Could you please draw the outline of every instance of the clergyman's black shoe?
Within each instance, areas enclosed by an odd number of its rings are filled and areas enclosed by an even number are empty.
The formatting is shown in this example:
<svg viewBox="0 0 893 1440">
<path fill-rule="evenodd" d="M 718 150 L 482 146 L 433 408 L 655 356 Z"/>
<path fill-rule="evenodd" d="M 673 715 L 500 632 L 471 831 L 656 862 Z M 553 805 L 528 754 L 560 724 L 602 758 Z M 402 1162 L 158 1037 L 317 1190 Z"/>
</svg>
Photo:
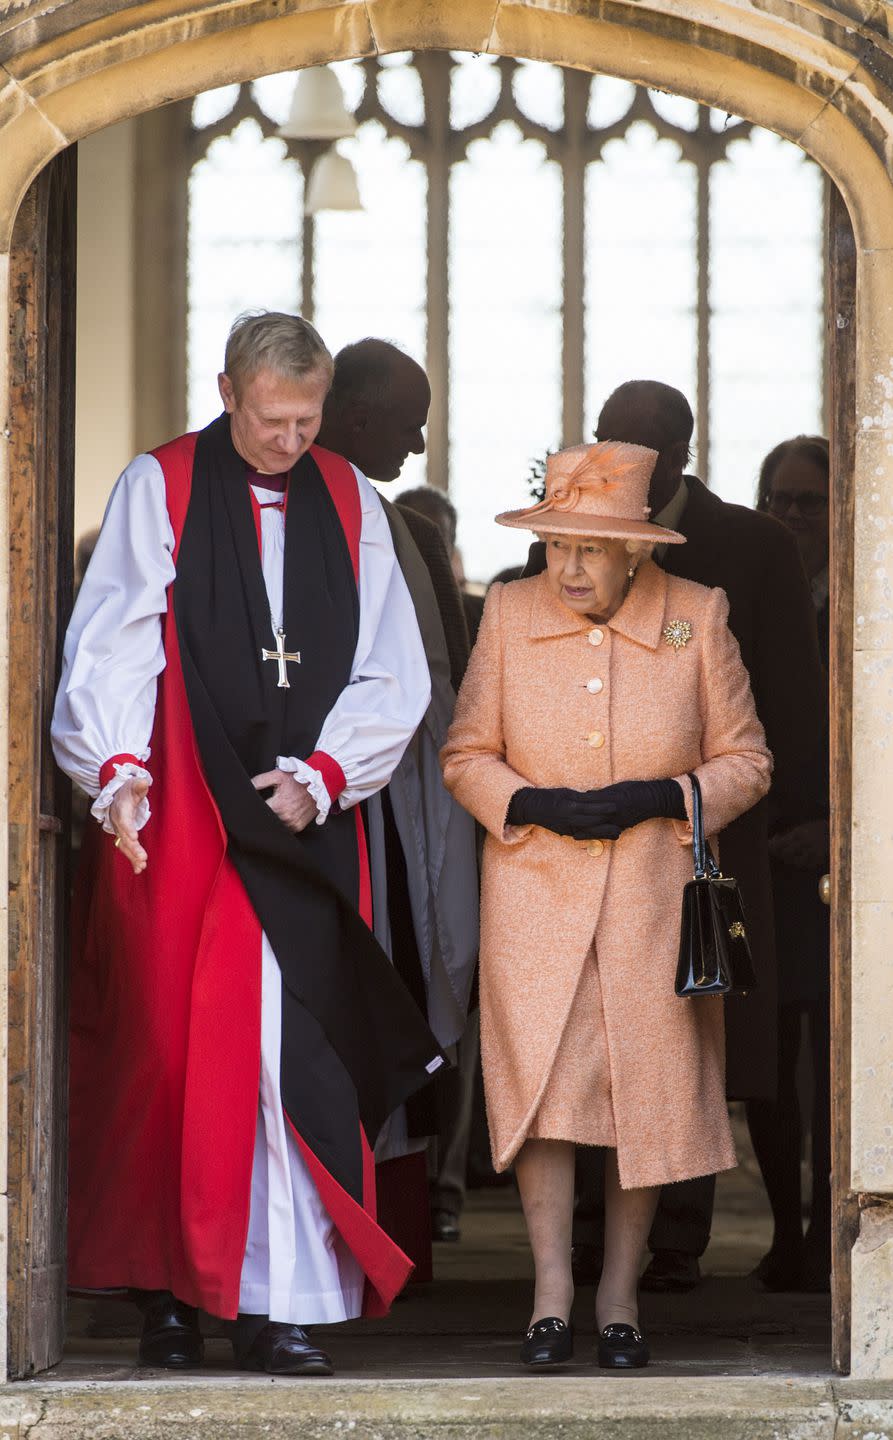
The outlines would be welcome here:
<svg viewBox="0 0 893 1440">
<path fill-rule="evenodd" d="M 599 1367 L 622 1369 L 641 1368 L 647 1365 L 650 1358 L 650 1351 L 647 1341 L 635 1327 L 622 1323 L 609 1323 L 598 1337 L 597 1358 Z"/>
<path fill-rule="evenodd" d="M 573 1327 L 557 1317 L 548 1317 L 538 1321 L 529 1328 L 524 1337 L 521 1348 L 520 1357 L 523 1364 L 535 1368 L 547 1368 L 570 1360 L 573 1355 Z"/>
<path fill-rule="evenodd" d="M 334 1372 L 332 1361 L 326 1353 L 312 1344 L 304 1330 L 296 1325 L 279 1322 L 268 1322 L 257 1336 L 241 1361 L 241 1369 L 263 1371 L 275 1375 L 331 1376 Z"/>
<path fill-rule="evenodd" d="M 139 1302 L 144 1318 L 139 1348 L 139 1365 L 163 1368 L 180 1369 L 199 1366 L 203 1359 L 203 1343 L 199 1328 L 196 1309 L 179 1301 L 169 1291 L 143 1292 Z"/>
</svg>

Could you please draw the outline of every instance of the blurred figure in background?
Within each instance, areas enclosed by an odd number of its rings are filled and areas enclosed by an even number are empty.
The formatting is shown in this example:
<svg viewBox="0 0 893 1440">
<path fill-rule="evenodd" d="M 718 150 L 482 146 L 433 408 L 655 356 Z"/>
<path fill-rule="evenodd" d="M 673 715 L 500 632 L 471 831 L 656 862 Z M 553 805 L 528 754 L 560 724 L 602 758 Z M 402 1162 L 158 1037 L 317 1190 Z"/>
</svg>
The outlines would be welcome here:
<svg viewBox="0 0 893 1440">
<path fill-rule="evenodd" d="M 424 485 L 405 491 L 401 494 L 399 502 L 402 507 L 414 510 L 430 519 L 439 526 L 449 553 L 454 575 L 461 592 L 470 642 L 473 648 L 483 611 L 484 597 L 468 590 L 461 553 L 457 546 L 457 512 L 446 493 L 432 486 Z"/>
<path fill-rule="evenodd" d="M 773 1212 L 774 1234 L 772 1245 L 753 1274 L 769 1290 L 825 1290 L 829 1289 L 831 1236 L 830 1149 L 830 911 L 819 899 L 818 884 L 829 863 L 829 819 L 775 813 L 770 795 L 770 851 L 779 981 L 777 1100 L 753 1099 L 747 1105 L 749 1128 Z M 824 437 L 799 436 L 777 445 L 762 462 L 756 508 L 775 517 L 793 534 L 811 588 L 821 657 L 827 673 L 829 648 L 829 444 Z M 804 1127 L 796 1077 L 805 1017 L 808 1038 L 812 1091 L 811 1138 L 812 1185 L 808 1229 L 803 1237 L 800 1162 Z M 816 726 L 825 725 L 825 713 L 815 716 Z"/>
</svg>

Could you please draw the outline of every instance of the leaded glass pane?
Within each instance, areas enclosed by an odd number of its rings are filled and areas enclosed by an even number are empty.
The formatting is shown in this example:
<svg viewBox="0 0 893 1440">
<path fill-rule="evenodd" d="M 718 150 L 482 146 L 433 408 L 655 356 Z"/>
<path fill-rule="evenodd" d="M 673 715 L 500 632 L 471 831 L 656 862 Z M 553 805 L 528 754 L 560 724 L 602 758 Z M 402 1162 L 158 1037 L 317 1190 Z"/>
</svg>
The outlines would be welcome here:
<svg viewBox="0 0 893 1440">
<path fill-rule="evenodd" d="M 241 311 L 260 307 L 294 312 L 298 308 L 302 190 L 298 167 L 286 158 L 284 143 L 277 139 L 264 140 L 258 123 L 247 119 L 230 135 L 213 141 L 206 156 L 194 166 L 189 180 L 188 333 L 188 419 L 190 427 L 205 425 L 220 409 L 215 376 L 222 367 L 226 337 L 233 318 Z"/>
<path fill-rule="evenodd" d="M 586 259 L 586 435 L 592 435 L 603 400 L 618 383 L 635 378 L 657 379 L 678 387 L 694 401 L 697 350 L 696 177 L 693 165 L 680 161 L 678 144 L 657 138 L 651 126 L 637 122 L 622 139 L 607 143 L 602 160 L 587 166 L 586 193 L 587 252 Z"/>
<path fill-rule="evenodd" d="M 559 130 L 564 122 L 563 74 L 560 68 L 540 62 L 522 61 L 518 65 L 513 78 L 513 90 L 516 102 L 525 116 L 534 122 L 554 130 Z"/>
<path fill-rule="evenodd" d="M 316 295 L 315 322 L 333 353 L 345 344 L 370 335 L 394 341 L 425 364 L 425 222 L 426 178 L 423 164 L 410 160 L 406 144 L 395 138 L 388 139 L 378 121 L 363 124 L 354 136 L 339 143 L 339 151 L 353 162 L 365 210 L 358 212 L 321 212 L 316 218 Z M 424 457 L 412 457 L 403 474 L 407 484 L 424 482 Z"/>
<path fill-rule="evenodd" d="M 493 58 L 489 56 L 461 54 L 453 57 L 456 62 L 451 78 L 450 124 L 457 129 L 476 123 L 490 113 L 498 98 L 500 86 L 500 72 Z"/>
<path fill-rule="evenodd" d="M 560 171 L 545 159 L 540 144 L 523 141 L 515 125 L 502 124 L 489 140 L 470 145 L 468 160 L 454 167 L 452 177 L 450 477 L 451 493 L 460 515 L 459 539 L 468 578 L 483 580 L 526 555 L 527 541 L 521 533 L 493 526 L 493 513 L 524 504 L 528 499 L 525 481 L 531 459 L 559 443 L 561 388 L 560 270 L 561 204 Z"/>
<path fill-rule="evenodd" d="M 763 130 L 754 130 L 750 139 L 732 143 L 727 160 L 713 167 L 711 186 L 712 261 L 710 279 L 712 322 L 711 413 L 711 484 L 725 498 L 750 505 L 761 459 L 778 441 L 802 432 L 817 433 L 822 427 L 822 257 L 823 175 L 796 147 Z"/>
<path fill-rule="evenodd" d="M 458 129 L 482 122 L 494 109 L 507 68 L 512 83 L 503 103 L 515 121 L 502 121 L 451 166 L 450 274 L 426 274 L 426 167 L 390 129 L 392 123 L 416 129 L 420 154 L 426 148 L 424 94 L 410 52 L 381 57 L 376 65 L 349 61 L 333 64 L 350 111 L 364 95 L 379 117 L 338 145 L 357 170 L 364 212 L 322 212 L 315 221 L 316 322 L 333 350 L 368 333 L 390 337 L 424 361 L 426 301 L 446 286 L 451 309 L 450 446 L 434 479 L 450 474 L 468 575 L 482 579 L 524 553 L 526 538 L 493 527 L 494 511 L 525 502 L 528 461 L 559 443 L 561 426 L 562 172 L 563 74 L 558 66 L 464 54 L 425 58 L 450 68 L 450 122 Z M 629 82 L 597 74 L 589 87 L 590 162 L 585 170 L 585 433 L 591 433 L 602 401 L 615 385 L 634 376 L 660 378 L 683 389 L 709 429 L 711 457 L 701 456 L 701 471 L 724 496 L 748 502 L 761 456 L 781 437 L 821 427 L 823 177 L 794 146 L 716 109 L 704 113 L 692 100 L 652 91 L 649 99 L 661 121 L 679 129 L 679 142 L 658 138 L 648 121 L 629 119 L 638 92 Z M 261 306 L 294 310 L 301 306 L 302 181 L 283 144 L 249 119 L 212 144 L 193 170 L 189 187 L 189 419 L 202 424 L 217 408 L 216 377 L 228 325 L 239 310 Z M 702 248 L 710 250 L 709 305 L 703 304 L 700 333 L 710 335 L 709 380 L 698 396 L 698 171 L 688 138 L 696 129 L 709 150 L 696 161 L 711 200 L 699 226 Z M 290 72 L 254 80 L 249 92 L 273 126 L 286 119 L 297 75 Z M 237 103 L 238 87 L 226 86 L 196 98 L 192 117 L 197 132 L 222 120 Z M 529 132 L 538 125 L 553 129 L 558 153 L 551 161 Z M 413 457 L 392 492 L 426 478 L 425 460 Z M 620 134 L 598 149 L 599 131 L 620 126 Z"/>
</svg>

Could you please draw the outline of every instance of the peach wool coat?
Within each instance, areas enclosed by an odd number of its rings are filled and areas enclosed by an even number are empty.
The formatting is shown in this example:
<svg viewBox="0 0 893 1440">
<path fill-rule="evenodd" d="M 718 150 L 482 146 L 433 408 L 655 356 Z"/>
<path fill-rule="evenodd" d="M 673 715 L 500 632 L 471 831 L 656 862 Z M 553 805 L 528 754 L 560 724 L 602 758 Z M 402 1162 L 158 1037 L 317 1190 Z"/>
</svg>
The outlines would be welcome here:
<svg viewBox="0 0 893 1440">
<path fill-rule="evenodd" d="M 579 1047 L 579 1015 L 568 1025 L 577 988 L 588 1006 L 592 990 L 583 974 L 586 964 L 597 965 L 602 1012 L 592 1027 L 592 1044 L 607 1047 L 595 1068 L 608 1093 L 592 1100 L 611 1111 L 622 1187 L 659 1185 L 733 1167 L 735 1159 L 725 1103 L 722 999 L 679 999 L 674 992 L 683 886 L 692 876 L 689 771 L 697 773 L 703 793 L 705 828 L 713 836 L 768 792 L 772 764 L 736 641 L 728 629 L 726 593 L 669 575 L 650 560 L 642 564 L 627 598 L 610 621 L 599 625 L 570 611 L 550 589 L 546 574 L 492 587 L 442 758 L 447 788 L 487 829 L 483 866 L 480 974 L 482 1053 L 491 1141 L 496 1169 L 508 1167 L 531 1129 L 543 1138 L 576 1139 L 574 1134 L 536 1128 L 537 1115 L 553 1074 L 569 1027 Z M 621 780 L 680 779 L 689 821 L 651 820 L 625 831 L 616 842 L 574 841 L 538 827 L 506 827 L 510 796 L 522 786 L 598 788 Z M 678 649 L 668 643 L 663 630 L 674 620 L 689 621 L 692 637 Z M 552 1127 L 564 1088 L 557 1084 L 548 1105 Z"/>
</svg>

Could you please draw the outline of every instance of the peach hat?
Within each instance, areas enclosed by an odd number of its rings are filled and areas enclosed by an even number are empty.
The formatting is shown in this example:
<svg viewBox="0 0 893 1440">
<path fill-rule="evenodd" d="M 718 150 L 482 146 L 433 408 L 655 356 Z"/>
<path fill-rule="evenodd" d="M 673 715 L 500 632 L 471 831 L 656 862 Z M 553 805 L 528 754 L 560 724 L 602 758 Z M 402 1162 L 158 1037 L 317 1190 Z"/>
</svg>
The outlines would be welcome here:
<svg viewBox="0 0 893 1440">
<path fill-rule="evenodd" d="M 685 536 L 649 521 L 648 490 L 658 452 L 639 445 L 613 441 L 579 445 L 549 455 L 546 468 L 546 494 L 544 500 L 533 506 L 500 514 L 496 518 L 497 523 L 510 527 L 528 529 L 545 534 L 564 533 L 666 544 L 685 544 Z"/>
</svg>

